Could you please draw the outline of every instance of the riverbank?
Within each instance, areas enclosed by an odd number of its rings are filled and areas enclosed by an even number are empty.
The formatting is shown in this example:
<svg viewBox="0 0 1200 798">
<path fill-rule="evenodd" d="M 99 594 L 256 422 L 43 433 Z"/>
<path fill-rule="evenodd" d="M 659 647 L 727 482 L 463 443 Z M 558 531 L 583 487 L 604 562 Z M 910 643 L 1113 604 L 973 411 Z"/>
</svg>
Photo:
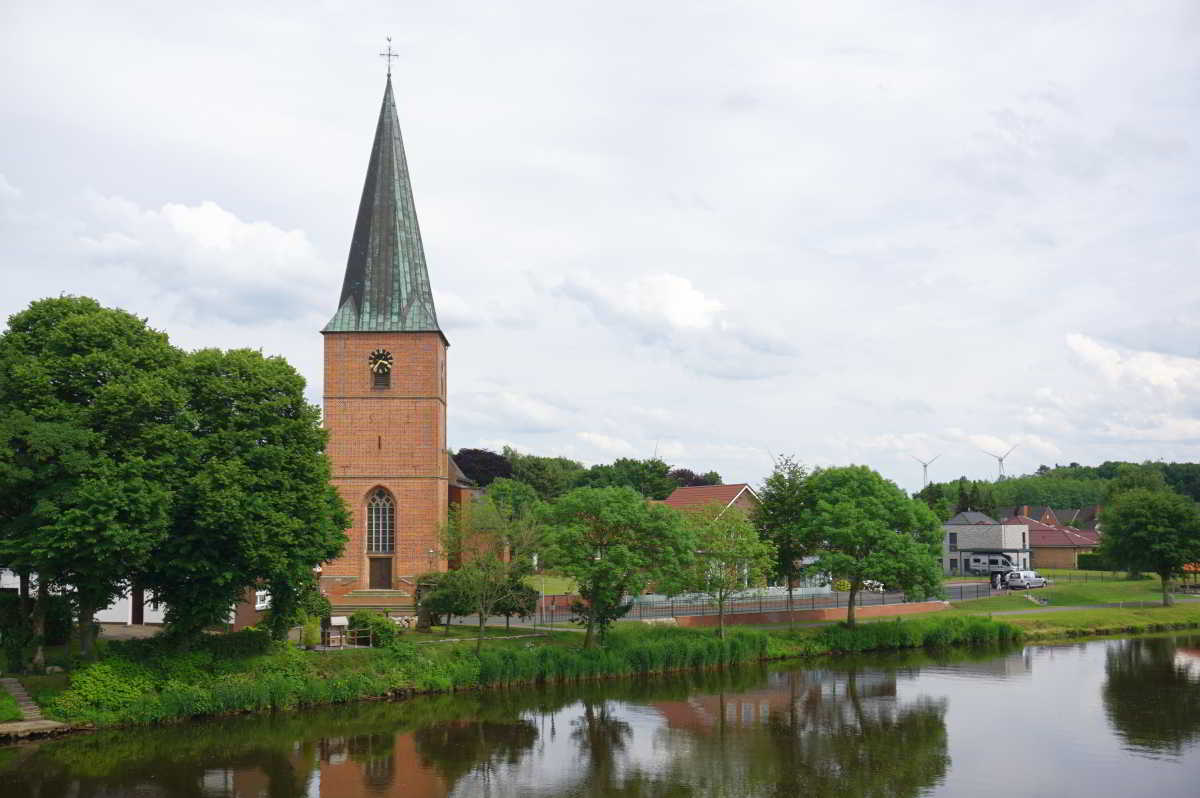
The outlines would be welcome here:
<svg viewBox="0 0 1200 798">
<path fill-rule="evenodd" d="M 108 645 L 103 659 L 67 675 L 23 677 L 23 681 L 50 719 L 99 727 L 166 723 L 194 717 L 273 711 L 361 700 L 401 698 L 417 694 L 480 689 L 523 684 L 551 684 L 708 668 L 851 651 L 1003 643 L 1021 639 L 1017 627 L 984 618 L 932 618 L 864 625 L 853 631 L 840 626 L 794 630 L 728 630 L 724 640 L 711 631 L 624 624 L 614 630 L 603 648 L 583 649 L 579 634 L 553 631 L 535 640 L 490 640 L 478 656 L 471 642 L 424 647 L 402 639 L 385 648 L 314 652 L 270 640 L 254 629 L 207 639 L 186 653 L 171 652 L 157 639 L 125 641 Z"/>
<path fill-rule="evenodd" d="M 294 709 L 321 705 L 527 684 L 568 684 L 589 680 L 703 669 L 774 660 L 805 659 L 842 653 L 959 646 L 977 647 L 1008 643 L 1200 628 L 1200 605 L 1183 605 L 1167 608 L 1103 609 L 1051 612 L 1044 610 L 998 618 L 956 611 L 915 619 L 880 620 L 849 629 L 840 624 L 817 627 L 728 629 L 724 641 L 711 631 L 619 623 L 603 648 L 584 650 L 577 632 L 548 632 L 538 638 L 490 639 L 477 657 L 472 640 L 427 647 L 402 639 L 386 648 L 315 652 L 272 641 L 254 629 L 210 638 L 188 653 L 171 652 L 155 639 L 108 644 L 103 660 L 68 674 L 22 677 L 24 683 L 49 718 L 83 728 L 169 723 L 190 718 Z"/>
</svg>

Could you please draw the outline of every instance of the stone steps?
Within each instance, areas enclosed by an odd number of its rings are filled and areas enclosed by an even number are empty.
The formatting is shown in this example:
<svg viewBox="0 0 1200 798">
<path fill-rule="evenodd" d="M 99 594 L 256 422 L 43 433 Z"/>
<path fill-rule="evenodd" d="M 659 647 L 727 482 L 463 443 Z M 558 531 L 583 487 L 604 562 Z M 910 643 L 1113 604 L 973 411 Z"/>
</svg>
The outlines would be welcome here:
<svg viewBox="0 0 1200 798">
<path fill-rule="evenodd" d="M 6 690 L 15 698 L 22 713 L 24 721 L 39 721 L 44 720 L 40 708 L 32 699 L 18 680 L 14 678 L 0 678 L 0 687 Z"/>
</svg>

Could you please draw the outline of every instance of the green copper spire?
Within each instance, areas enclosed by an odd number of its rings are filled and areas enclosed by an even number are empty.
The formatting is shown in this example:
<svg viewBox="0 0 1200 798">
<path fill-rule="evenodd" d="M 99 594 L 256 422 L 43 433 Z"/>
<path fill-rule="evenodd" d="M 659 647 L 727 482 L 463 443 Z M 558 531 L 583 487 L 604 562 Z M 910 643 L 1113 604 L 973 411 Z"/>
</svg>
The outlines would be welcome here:
<svg viewBox="0 0 1200 798">
<path fill-rule="evenodd" d="M 350 249 L 338 310 L 325 328 L 324 332 L 397 332 L 440 331 L 435 311 L 389 73 Z"/>
</svg>

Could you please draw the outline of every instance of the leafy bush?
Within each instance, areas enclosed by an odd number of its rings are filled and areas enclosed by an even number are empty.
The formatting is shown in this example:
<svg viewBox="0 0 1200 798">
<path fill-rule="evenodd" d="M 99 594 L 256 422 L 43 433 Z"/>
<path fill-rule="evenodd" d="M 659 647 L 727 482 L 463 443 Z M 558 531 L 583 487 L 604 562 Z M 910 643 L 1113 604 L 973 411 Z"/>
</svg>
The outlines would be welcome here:
<svg viewBox="0 0 1200 798">
<path fill-rule="evenodd" d="M 397 625 L 380 612 L 365 609 L 356 611 L 349 618 L 348 626 L 349 630 L 366 630 L 371 632 L 373 647 L 382 648 L 390 646 L 400 635 L 400 630 Z"/>
<path fill-rule="evenodd" d="M 834 581 L 832 585 L 833 590 L 840 592 L 848 592 L 852 586 L 849 580 L 842 578 Z"/>
<path fill-rule="evenodd" d="M 941 647 L 958 644 L 973 646 L 991 645 L 1019 641 L 1024 634 L 1018 627 L 988 618 L 972 616 L 928 619 L 868 623 L 851 628 L 841 624 L 823 629 L 815 638 L 816 647 L 830 652 L 840 652 L 902 649 L 926 647 Z"/>
</svg>

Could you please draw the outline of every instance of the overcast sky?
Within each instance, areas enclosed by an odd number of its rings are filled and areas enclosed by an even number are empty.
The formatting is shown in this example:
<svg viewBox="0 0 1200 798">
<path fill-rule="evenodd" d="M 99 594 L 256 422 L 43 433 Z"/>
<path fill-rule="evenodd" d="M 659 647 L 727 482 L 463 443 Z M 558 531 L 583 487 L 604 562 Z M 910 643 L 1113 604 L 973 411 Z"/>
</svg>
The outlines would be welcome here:
<svg viewBox="0 0 1200 798">
<path fill-rule="evenodd" d="M 1007 462 L 1009 474 L 1067 461 L 1200 459 L 1200 6 L 1194 0 L 1110 2 L 562 2 L 315 3 L 39 2 L 0 5 L 0 312 L 7 316 L 39 297 L 81 293 L 141 315 L 183 347 L 249 347 L 284 356 L 307 377 L 311 401 L 321 401 L 321 328 L 334 313 L 384 83 L 383 37 L 393 35 L 395 89 L 439 317 L 450 343 L 449 444 L 567 455 L 590 463 L 658 454 L 673 464 L 758 484 L 780 453 L 817 465 L 867 463 L 909 490 L 920 488 L 921 469 L 909 456 L 934 457 L 931 478 L 994 477 L 997 463 L 979 450 L 1019 446 Z"/>
</svg>

